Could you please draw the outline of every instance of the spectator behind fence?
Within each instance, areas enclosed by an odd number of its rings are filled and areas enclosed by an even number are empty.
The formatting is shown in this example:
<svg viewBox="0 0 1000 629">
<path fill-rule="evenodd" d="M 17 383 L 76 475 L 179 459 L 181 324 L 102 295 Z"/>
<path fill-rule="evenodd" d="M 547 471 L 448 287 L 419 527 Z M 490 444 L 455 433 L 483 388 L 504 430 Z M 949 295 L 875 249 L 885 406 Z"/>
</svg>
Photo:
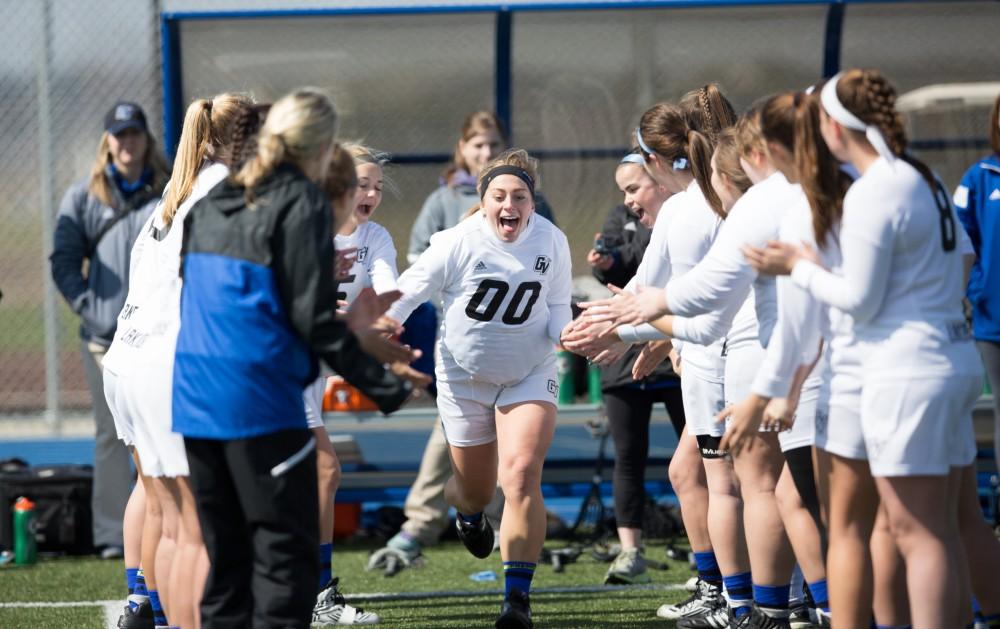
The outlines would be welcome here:
<svg viewBox="0 0 1000 629">
<path fill-rule="evenodd" d="M 66 193 L 60 205 L 50 261 L 53 279 L 72 310 L 81 317 L 80 338 L 84 369 L 93 404 L 96 430 L 92 507 L 94 543 L 104 558 L 121 558 L 123 546 L 122 522 L 131 484 L 129 453 L 119 438 L 104 395 L 102 360 L 115 334 L 117 318 L 127 296 L 131 247 L 144 223 L 151 213 L 169 176 L 167 167 L 148 128 L 145 114 L 138 104 L 119 101 L 107 112 L 96 158 L 89 177 L 73 184 Z"/>
<path fill-rule="evenodd" d="M 649 425 L 652 409 L 658 401 L 664 404 L 678 437 L 684 432 L 685 418 L 679 378 L 673 372 L 671 361 L 665 360 L 644 377 L 633 379 L 633 367 L 643 346 L 634 344 L 617 363 L 601 367 L 601 387 L 606 412 L 615 447 L 613 486 L 616 525 L 622 550 L 605 575 L 605 583 L 614 584 L 648 583 L 650 579 L 644 555 L 642 534 L 645 508 L 647 500 L 644 486 L 649 444 Z M 637 270 L 651 238 L 651 228 L 663 204 L 672 194 L 646 174 L 640 154 L 631 153 L 625 157 L 616 169 L 615 180 L 624 195 L 624 202 L 610 211 L 587 259 L 594 275 L 603 284 L 626 285 Z M 664 346 L 668 353 L 671 349 L 669 342 Z"/>
<path fill-rule="evenodd" d="M 954 196 L 957 213 L 972 242 L 976 255 L 968 280 L 967 295 L 972 311 L 973 333 L 984 362 L 993 395 L 995 419 L 995 453 L 1000 453 L 1000 358 L 1000 263 L 995 259 L 1000 253 L 1000 145 L 1000 95 L 993 106 L 990 118 L 989 136 L 992 153 L 975 164 L 966 172 Z M 996 464 L 1000 470 L 1000 460 Z"/>
<path fill-rule="evenodd" d="M 301 89 L 274 103 L 259 134 L 257 154 L 237 173 L 216 187 L 192 209 L 185 221 L 182 270 L 181 326 L 176 347 L 173 400 L 173 428 L 184 436 L 192 486 L 211 566 L 201 607 L 203 629 L 258 626 L 309 627 L 319 578 L 319 513 L 315 438 L 308 428 L 301 392 L 317 377 L 317 356 L 371 398 L 384 413 L 397 409 L 409 396 L 413 386 L 384 368 L 382 363 L 412 360 L 412 352 L 367 329 L 354 334 L 335 315 L 334 252 L 329 198 L 315 185 L 324 179 L 334 147 L 337 116 L 330 99 L 314 89 Z"/>
</svg>

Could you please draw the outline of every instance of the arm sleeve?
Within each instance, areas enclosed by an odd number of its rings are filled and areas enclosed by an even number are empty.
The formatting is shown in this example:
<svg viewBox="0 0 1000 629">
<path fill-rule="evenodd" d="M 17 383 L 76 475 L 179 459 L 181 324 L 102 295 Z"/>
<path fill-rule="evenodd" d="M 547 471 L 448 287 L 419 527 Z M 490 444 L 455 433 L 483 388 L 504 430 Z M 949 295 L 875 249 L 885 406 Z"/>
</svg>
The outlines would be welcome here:
<svg viewBox="0 0 1000 629">
<path fill-rule="evenodd" d="M 890 274 L 893 234 L 892 217 L 883 209 L 887 204 L 872 203 L 866 207 L 857 207 L 845 213 L 841 235 L 841 245 L 843 254 L 842 275 L 836 275 L 811 262 L 803 260 L 796 263 L 792 273 L 792 280 L 815 298 L 852 316 L 856 322 L 866 322 L 875 316 L 880 308 Z"/>
<path fill-rule="evenodd" d="M 974 165 L 965 174 L 954 194 L 953 200 L 957 216 L 963 227 L 970 241 L 976 256 L 980 257 L 981 241 L 981 233 L 979 227 L 977 211 L 977 184 L 975 174 L 978 169 Z"/>
<path fill-rule="evenodd" d="M 357 339 L 335 315 L 334 248 L 330 233 L 330 215 L 325 197 L 317 190 L 311 189 L 292 205 L 279 222 L 274 235 L 274 270 L 279 293 L 293 328 L 312 350 L 334 370 L 372 399 L 384 414 L 396 410 L 410 394 L 411 385 L 388 371 L 372 357 L 361 349 Z"/>
<path fill-rule="evenodd" d="M 86 203 L 86 192 L 75 187 L 65 193 L 60 205 L 54 235 L 54 246 L 50 257 L 52 277 L 58 289 L 75 313 L 81 313 L 89 294 L 87 282 L 83 275 L 83 260 L 88 257 L 90 244 L 81 221 L 79 211 L 82 205 Z"/>
<path fill-rule="evenodd" d="M 402 293 L 402 297 L 392 305 L 387 313 L 389 317 L 401 322 L 405 321 L 418 306 L 441 292 L 445 284 L 449 258 L 454 240 L 454 235 L 451 231 L 435 234 L 429 246 L 418 258 L 397 280 L 397 287 Z"/>
<path fill-rule="evenodd" d="M 447 227 L 444 223 L 444 208 L 440 199 L 441 194 L 445 192 L 442 188 L 438 188 L 427 197 L 412 227 L 409 242 L 409 249 L 407 257 L 409 263 L 413 265 L 423 252 L 429 247 L 431 236 Z"/>
<path fill-rule="evenodd" d="M 380 226 L 373 249 L 374 249 L 372 262 L 369 273 L 373 289 L 378 295 L 396 289 L 398 274 L 396 264 L 397 253 L 393 242 L 388 232 Z"/>
<path fill-rule="evenodd" d="M 808 293 L 793 283 L 788 277 L 778 277 L 777 290 L 779 308 L 775 327 L 768 345 L 765 359 L 751 385 L 752 392 L 767 398 L 783 398 L 789 395 L 796 370 L 803 362 L 803 356 L 819 344 L 820 316 L 820 306 Z"/>
<path fill-rule="evenodd" d="M 558 232 L 557 254 L 558 258 L 555 271 L 547 298 L 547 303 L 549 311 L 549 321 L 547 327 L 548 336 L 555 344 L 559 344 L 561 332 L 572 319 L 572 313 L 570 304 L 572 292 L 571 257 L 567 239 L 562 233 Z"/>
<path fill-rule="evenodd" d="M 754 241 L 746 237 L 745 229 L 752 229 L 752 224 L 746 225 L 747 221 L 735 220 L 736 216 L 731 215 L 723 225 L 716 240 L 705 257 L 692 270 L 667 283 L 667 304 L 671 313 L 691 317 L 724 309 L 736 303 L 736 312 L 747 297 L 756 274 L 746 261 L 741 251 L 743 244 Z"/>
</svg>

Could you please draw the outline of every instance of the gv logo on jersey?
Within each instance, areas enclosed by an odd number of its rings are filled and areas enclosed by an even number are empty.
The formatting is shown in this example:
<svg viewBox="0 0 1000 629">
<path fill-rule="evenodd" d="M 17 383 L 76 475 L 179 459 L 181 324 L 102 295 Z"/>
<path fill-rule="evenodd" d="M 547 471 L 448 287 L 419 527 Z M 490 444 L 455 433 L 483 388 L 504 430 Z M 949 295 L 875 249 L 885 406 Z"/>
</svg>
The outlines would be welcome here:
<svg viewBox="0 0 1000 629">
<path fill-rule="evenodd" d="M 544 255 L 540 255 L 536 257 L 534 265 L 534 271 L 542 275 L 546 274 L 551 262 L 550 258 Z"/>
<path fill-rule="evenodd" d="M 365 261 L 368 251 L 368 246 L 357 249 L 356 261 L 360 263 Z"/>
</svg>

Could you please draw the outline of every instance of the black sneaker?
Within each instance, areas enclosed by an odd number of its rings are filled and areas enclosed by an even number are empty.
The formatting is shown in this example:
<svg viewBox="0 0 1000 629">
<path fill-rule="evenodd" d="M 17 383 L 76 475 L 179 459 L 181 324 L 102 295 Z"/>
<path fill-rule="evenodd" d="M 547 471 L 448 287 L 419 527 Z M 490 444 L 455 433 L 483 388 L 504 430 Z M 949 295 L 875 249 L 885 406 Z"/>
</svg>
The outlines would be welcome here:
<svg viewBox="0 0 1000 629">
<path fill-rule="evenodd" d="M 134 611 L 128 604 L 124 609 L 123 613 L 118 620 L 117 627 L 120 629 L 155 629 L 154 616 L 152 607 L 150 602 L 147 600 L 139 603 Z"/>
<path fill-rule="evenodd" d="M 695 592 L 685 600 L 676 604 L 663 604 L 656 611 L 658 617 L 670 620 L 701 617 L 714 612 L 721 605 L 725 611 L 726 603 L 722 593 L 721 586 L 711 584 L 699 578 Z M 712 624 L 706 626 L 715 627 L 719 625 Z"/>
<path fill-rule="evenodd" d="M 676 627 L 679 629 L 729 629 L 735 622 L 732 617 L 732 613 L 724 597 L 720 597 L 719 600 L 712 602 L 711 606 L 707 609 L 698 614 L 677 619 Z"/>
<path fill-rule="evenodd" d="M 519 590 L 512 590 L 510 594 L 503 602 L 501 608 L 501 612 L 495 623 L 496 629 L 533 629 L 533 624 L 531 617 L 529 595 Z"/>
<path fill-rule="evenodd" d="M 458 536 L 470 553 L 481 559 L 485 559 L 492 553 L 494 546 L 494 531 L 484 513 L 478 524 L 469 524 L 463 521 L 461 517 L 456 514 L 456 527 Z"/>
<path fill-rule="evenodd" d="M 789 619 L 786 615 L 779 617 L 770 616 L 755 604 L 752 608 L 751 613 L 744 616 L 734 625 L 734 629 L 790 629 Z"/>
</svg>

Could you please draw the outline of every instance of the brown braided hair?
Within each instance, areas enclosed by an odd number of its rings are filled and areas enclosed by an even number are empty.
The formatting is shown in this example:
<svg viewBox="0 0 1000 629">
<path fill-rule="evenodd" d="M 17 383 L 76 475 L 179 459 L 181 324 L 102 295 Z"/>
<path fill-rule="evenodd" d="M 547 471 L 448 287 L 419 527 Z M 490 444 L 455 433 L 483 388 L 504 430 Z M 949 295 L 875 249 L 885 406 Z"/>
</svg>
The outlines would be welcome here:
<svg viewBox="0 0 1000 629">
<path fill-rule="evenodd" d="M 659 103 L 645 112 L 640 120 L 639 128 L 643 141 L 668 163 L 680 158 L 687 158 L 693 175 L 706 200 L 715 213 L 725 220 L 726 215 L 720 199 L 711 184 L 711 158 L 719 132 L 732 125 L 736 118 L 734 109 L 716 84 L 708 84 L 683 96 L 677 104 Z"/>
<path fill-rule="evenodd" d="M 877 126 L 882 132 L 889 147 L 893 154 L 913 166 L 922 176 L 936 195 L 938 187 L 937 180 L 928 166 L 907 152 L 908 142 L 902 117 L 895 107 L 897 95 L 894 87 L 880 71 L 875 69 L 853 69 L 844 72 L 837 85 L 837 97 L 846 108 L 866 124 Z M 863 138 L 863 131 L 846 130 L 857 138 Z"/>
<path fill-rule="evenodd" d="M 251 157 L 256 153 L 257 145 L 257 133 L 262 125 L 271 106 L 271 103 L 259 103 L 243 110 L 234 123 L 232 134 L 231 170 L 235 171 L 241 168 L 246 162 Z"/>
</svg>

